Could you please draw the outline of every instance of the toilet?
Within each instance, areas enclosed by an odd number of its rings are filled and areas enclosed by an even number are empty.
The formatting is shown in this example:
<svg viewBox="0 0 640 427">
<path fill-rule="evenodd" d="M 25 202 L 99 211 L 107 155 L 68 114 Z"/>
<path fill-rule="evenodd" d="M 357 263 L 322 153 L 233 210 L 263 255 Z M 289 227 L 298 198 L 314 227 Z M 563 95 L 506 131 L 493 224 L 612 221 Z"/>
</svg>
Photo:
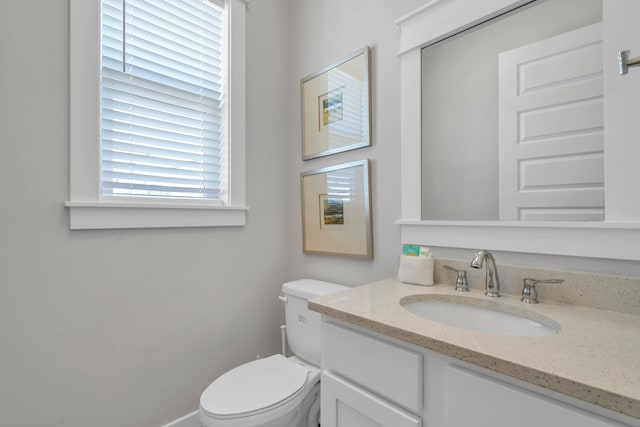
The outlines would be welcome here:
<svg viewBox="0 0 640 427">
<path fill-rule="evenodd" d="M 283 294 L 280 298 L 285 304 L 286 333 L 289 346 L 294 355 L 288 358 L 279 354 L 255 360 L 239 366 L 225 373 L 212 382 L 201 395 L 199 413 L 201 422 L 208 427 L 318 427 L 320 407 L 320 353 L 321 349 L 320 334 L 321 319 L 319 314 L 311 311 L 307 307 L 308 299 L 347 289 L 348 287 L 332 283 L 308 279 L 286 282 L 282 287 Z"/>
</svg>

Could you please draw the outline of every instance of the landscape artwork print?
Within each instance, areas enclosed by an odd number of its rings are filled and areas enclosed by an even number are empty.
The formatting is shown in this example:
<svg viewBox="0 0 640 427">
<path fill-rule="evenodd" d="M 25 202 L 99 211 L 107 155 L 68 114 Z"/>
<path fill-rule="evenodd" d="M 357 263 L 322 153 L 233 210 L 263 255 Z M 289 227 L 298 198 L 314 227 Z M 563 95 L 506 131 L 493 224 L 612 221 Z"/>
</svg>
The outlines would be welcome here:
<svg viewBox="0 0 640 427">
<path fill-rule="evenodd" d="M 330 198 L 323 194 L 325 197 L 322 204 L 323 208 L 322 215 L 322 220 L 324 225 L 340 225 L 344 224 L 344 202 L 342 199 Z"/>
<path fill-rule="evenodd" d="M 319 101 L 320 105 L 319 112 L 320 112 L 319 129 L 323 126 L 327 126 L 331 123 L 339 121 L 343 119 L 343 96 L 342 92 L 335 92 L 322 95 Z"/>
</svg>

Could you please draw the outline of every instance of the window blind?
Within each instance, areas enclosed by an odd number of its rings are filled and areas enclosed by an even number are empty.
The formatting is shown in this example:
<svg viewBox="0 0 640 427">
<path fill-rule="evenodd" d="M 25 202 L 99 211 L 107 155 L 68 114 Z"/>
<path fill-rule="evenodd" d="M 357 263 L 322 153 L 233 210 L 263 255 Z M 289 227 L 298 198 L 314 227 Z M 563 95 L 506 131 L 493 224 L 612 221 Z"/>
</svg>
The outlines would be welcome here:
<svg viewBox="0 0 640 427">
<path fill-rule="evenodd" d="M 222 173 L 224 166 L 222 137 L 223 27 L 222 9 L 208 0 L 102 0 L 101 108 L 101 195 L 106 196 L 181 198 L 214 200 L 220 198 Z"/>
</svg>

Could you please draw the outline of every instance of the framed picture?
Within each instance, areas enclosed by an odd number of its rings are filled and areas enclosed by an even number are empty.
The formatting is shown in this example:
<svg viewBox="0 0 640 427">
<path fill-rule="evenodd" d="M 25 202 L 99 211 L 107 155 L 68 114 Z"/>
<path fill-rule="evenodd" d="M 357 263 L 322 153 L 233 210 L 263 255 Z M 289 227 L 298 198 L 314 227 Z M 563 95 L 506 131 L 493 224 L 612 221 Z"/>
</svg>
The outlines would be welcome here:
<svg viewBox="0 0 640 427">
<path fill-rule="evenodd" d="M 301 80 L 302 112 L 302 159 L 307 160 L 371 145 L 370 94 L 370 50 L 368 46 Z"/>
<path fill-rule="evenodd" d="M 303 250 L 305 254 L 333 255 L 367 259 L 373 259 L 371 214 L 370 171 L 369 159 L 344 164 L 301 173 Z"/>
</svg>

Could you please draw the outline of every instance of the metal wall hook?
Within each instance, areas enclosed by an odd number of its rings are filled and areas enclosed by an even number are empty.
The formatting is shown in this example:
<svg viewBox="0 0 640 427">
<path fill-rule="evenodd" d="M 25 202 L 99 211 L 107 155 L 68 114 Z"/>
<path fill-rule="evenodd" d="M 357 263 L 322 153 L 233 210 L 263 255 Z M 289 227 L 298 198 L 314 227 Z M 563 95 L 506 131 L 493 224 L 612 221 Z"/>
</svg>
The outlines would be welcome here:
<svg viewBox="0 0 640 427">
<path fill-rule="evenodd" d="M 628 73 L 628 68 L 631 67 L 640 66 L 640 57 L 629 59 L 629 50 L 618 51 L 619 74 L 623 75 Z"/>
</svg>

